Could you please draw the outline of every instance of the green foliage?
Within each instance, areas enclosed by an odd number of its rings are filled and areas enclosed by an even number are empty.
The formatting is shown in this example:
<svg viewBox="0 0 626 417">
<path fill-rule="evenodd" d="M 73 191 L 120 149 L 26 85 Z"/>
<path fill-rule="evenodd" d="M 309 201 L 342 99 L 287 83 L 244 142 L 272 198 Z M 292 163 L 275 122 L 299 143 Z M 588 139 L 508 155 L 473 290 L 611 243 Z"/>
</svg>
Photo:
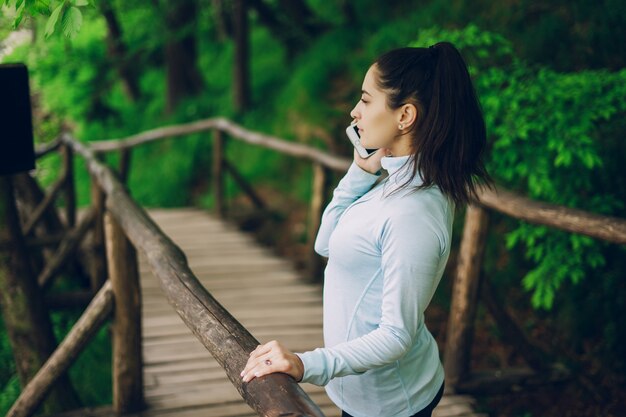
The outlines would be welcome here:
<svg viewBox="0 0 626 417">
<path fill-rule="evenodd" d="M 16 401 L 19 396 L 21 392 L 20 384 L 18 379 L 17 374 L 9 374 L 11 376 L 0 392 L 0 413 L 6 415 L 15 401 Z M 9 352 L 8 358 L 12 359 Z"/>
<path fill-rule="evenodd" d="M 88 404 L 93 406 L 110 404 L 112 400 L 112 379 L 111 372 L 112 366 L 110 332 L 106 324 L 96 334 L 92 340 L 78 357 L 70 369 L 69 373 L 72 384 L 77 390 L 80 399 L 83 404 Z M 0 415 L 5 415 L 21 393 L 21 389 L 13 358 L 12 351 L 4 324 L 0 316 L 0 368 Z M 59 341 L 67 334 L 76 321 L 79 315 L 75 312 L 55 312 L 51 316 L 55 335 Z"/>
<path fill-rule="evenodd" d="M 489 170 L 500 183 L 532 198 L 601 213 L 620 215 L 624 199 L 612 181 L 621 176 L 609 174 L 619 168 L 603 150 L 614 143 L 623 130 L 618 130 L 609 135 L 600 134 L 600 129 L 615 125 L 624 114 L 625 72 L 591 71 L 560 73 L 543 66 L 534 66 L 517 57 L 512 43 L 500 34 L 485 31 L 472 24 L 457 30 L 419 26 L 429 18 L 422 12 L 397 9 L 405 14 L 373 30 L 365 20 L 360 28 L 337 27 L 324 33 L 292 62 L 287 64 L 283 46 L 264 28 L 256 25 L 252 30 L 253 100 L 255 108 L 240 119 L 251 129 L 350 154 L 342 133 L 365 69 L 384 50 L 410 43 L 420 30 L 415 46 L 428 46 L 445 39 L 460 47 L 470 66 L 483 108 L 490 138 Z M 164 118 L 165 74 L 153 54 L 165 41 L 144 29 L 140 22 L 160 19 L 157 12 L 130 4 L 119 5 L 125 17 L 124 34 L 130 45 L 147 45 L 147 51 L 137 59 L 145 66 L 140 78 L 141 102 L 130 103 L 108 58 L 102 41 L 106 32 L 103 19 L 97 14 L 85 14 L 90 21 L 70 43 L 58 36 L 39 43 L 27 53 L 36 88 L 43 90 L 43 107 L 74 122 L 76 136 L 88 141 L 124 136 L 159 125 L 182 122 L 215 115 L 234 117 L 230 89 L 233 48 L 230 42 L 202 42 L 199 65 L 205 78 L 206 94 L 183 103 L 174 115 Z M 556 292 L 566 281 L 574 283 L 606 263 L 601 245 L 592 240 L 519 223 L 507 236 L 508 249 L 522 247 L 533 266 L 522 280 L 523 287 L 533 292 L 533 306 L 547 308 L 553 305 Z M 206 135 L 142 147 L 134 151 L 129 188 L 141 204 L 152 206 L 177 206 L 191 203 L 190 188 L 202 193 L 205 188 L 210 149 Z M 293 190 L 305 200 L 311 175 L 298 162 L 267 150 L 231 144 L 228 150 L 230 159 L 247 162 L 240 165 L 243 175 L 281 190 Z M 310 6 L 323 18 L 333 13 L 338 23 L 345 18 L 337 4 L 310 1 Z M 77 165 L 80 203 L 87 203 L 89 182 L 81 167 Z M 84 3 L 57 2 L 52 17 L 59 18 L 65 11 Z M 50 177 L 58 162 L 42 162 L 44 177 Z M 425 8 L 434 16 L 446 14 L 434 1 Z M 209 37 L 213 26 L 201 26 L 199 31 Z M 239 191 L 231 183 L 227 188 L 232 194 Z M 159 166 L 160 177 L 148 168 Z M 108 158 L 115 165 L 116 155 Z"/>
<path fill-rule="evenodd" d="M 426 46 L 440 40 L 448 40 L 454 43 L 469 57 L 476 86 L 484 111 L 491 148 L 488 163 L 489 172 L 502 184 L 532 198 L 598 213 L 618 215 L 623 212 L 623 192 L 618 189 L 610 192 L 612 178 L 605 176 L 601 179 L 609 183 L 599 184 L 600 172 L 606 168 L 601 152 L 606 143 L 616 139 L 600 135 L 598 125 L 616 123 L 626 115 L 626 70 L 611 73 L 605 70 L 558 73 L 545 67 L 534 67 L 513 56 L 511 44 L 501 36 L 480 30 L 473 25 L 457 31 L 446 31 L 435 28 L 421 31 L 416 46 Z M 553 305 L 556 294 L 567 279 L 575 284 L 606 264 L 603 245 L 587 237 L 552 230 L 520 222 L 507 236 L 506 243 L 510 250 L 520 245 L 525 247 L 526 258 L 534 265 L 522 280 L 523 287 L 532 293 L 532 303 L 535 307 L 550 309 Z M 598 189 L 608 191 L 599 194 Z"/>
<path fill-rule="evenodd" d="M 4 324 L 1 316 L 0 319 L 0 403 L 0 414 L 5 415 L 19 395 L 21 391 L 19 381 L 17 377 L 15 365 L 12 354 L 12 350 Z"/>
<path fill-rule="evenodd" d="M 474 76 L 482 71 L 496 67 L 501 67 L 509 64 L 513 56 L 513 46 L 510 41 L 500 34 L 482 30 L 473 23 L 463 28 L 456 30 L 443 30 L 437 27 L 432 27 L 424 28 L 419 31 L 419 39 L 410 43 L 410 46 L 419 47 L 427 47 L 442 41 L 448 41 L 455 45 L 462 53 L 470 69 L 470 73 Z"/>
<path fill-rule="evenodd" d="M 16 12 L 12 28 L 17 29 L 26 15 L 34 17 L 39 15 L 48 16 L 45 32 L 46 37 L 51 36 L 60 25 L 62 34 L 70 39 L 75 37 L 82 27 L 83 15 L 79 7 L 84 7 L 89 5 L 89 0 L 65 0 L 61 1 L 53 0 L 4 0 L 5 6 L 14 7 Z"/>
<path fill-rule="evenodd" d="M 70 5 L 68 2 L 63 2 L 56 7 L 51 14 L 46 25 L 45 35 L 48 37 L 53 34 L 58 23 L 60 23 L 64 35 L 69 38 L 73 38 L 79 31 L 82 25 L 83 18 L 80 10 L 75 6 Z M 78 6 L 88 4 L 83 0 L 76 0 L 74 3 Z"/>
<path fill-rule="evenodd" d="M 45 0 L 4 0 L 4 5 L 15 9 L 15 15 L 12 27 L 15 29 L 19 26 L 26 15 L 44 15 L 49 13 L 49 2 Z"/>
<path fill-rule="evenodd" d="M 83 141 L 119 138 L 159 126 L 218 116 L 228 116 L 252 130 L 319 147 L 348 157 L 352 150 L 343 133 L 367 67 L 382 51 L 407 45 L 428 46 L 446 39 L 460 48 L 470 67 L 483 108 L 491 146 L 487 166 L 499 184 L 532 198 L 603 214 L 625 217 L 626 185 L 621 156 L 626 154 L 625 80 L 624 51 L 626 43 L 616 41 L 625 30 L 624 2 L 580 0 L 538 6 L 542 11 L 509 2 L 426 1 L 417 6 L 404 2 L 389 3 L 367 0 L 351 2 L 305 1 L 325 30 L 312 37 L 294 57 L 287 57 L 285 44 L 252 12 L 250 37 L 252 109 L 237 115 L 232 105 L 233 42 L 217 37 L 217 12 L 205 1 L 197 19 L 198 65 L 206 87 L 200 96 L 183 101 L 173 114 L 165 115 L 166 82 L 163 51 L 171 34 L 163 18 L 164 11 L 145 1 L 112 2 L 121 27 L 128 58 L 139 75 L 140 99 L 131 102 L 118 75 L 119 62 L 109 56 L 106 47 L 107 26 L 99 10 L 83 0 L 3 0 L 18 13 L 1 17 L 34 29 L 38 40 L 15 51 L 9 59 L 28 63 L 32 89 L 35 93 L 36 140 L 41 143 L 52 139 L 64 125 Z M 532 305 L 539 310 L 552 309 L 574 346 L 582 346 L 585 337 L 603 341 L 599 350 L 618 370 L 624 367 L 626 341 L 617 319 L 626 312 L 626 293 L 623 289 L 624 248 L 495 215 L 492 221 L 495 238 L 488 242 L 487 274 L 501 287 L 520 287 L 529 292 Z M 178 206 L 196 203 L 209 208 L 215 203 L 208 187 L 211 156 L 210 137 L 205 133 L 142 146 L 132 151 L 129 185 L 132 196 L 143 206 Z M 226 155 L 259 190 L 289 194 L 305 205 L 310 196 L 311 172 L 309 164 L 236 141 L 228 141 Z M 101 386 L 83 386 L 91 363 L 104 363 L 106 372 L 111 368 L 106 330 L 100 331 L 93 345 L 101 345 L 99 354 L 86 352 L 70 373 L 87 404 L 110 403 L 110 375 L 89 379 L 103 381 Z M 0 338 L 0 381 L 5 391 L 0 397 L 0 411 L 11 405 L 20 390 L 7 356 L 6 338 Z M 44 184 L 51 184 L 59 175 L 61 160 L 55 155 L 39 160 L 37 174 Z M 75 164 L 79 204 L 89 202 L 89 179 L 81 160 Z M 233 199 L 242 192 L 232 180 L 227 180 L 226 193 Z M 118 154 L 105 157 L 110 166 L 118 166 Z M 55 324 L 69 330 L 69 321 L 55 319 Z"/>
<path fill-rule="evenodd" d="M 112 404 L 112 350 L 110 332 L 107 324 L 104 324 L 74 362 L 69 371 L 70 380 L 77 392 L 81 403 L 93 406 Z M 53 312 L 51 317 L 56 338 L 61 341 L 76 322 L 79 316 L 78 312 Z"/>
</svg>

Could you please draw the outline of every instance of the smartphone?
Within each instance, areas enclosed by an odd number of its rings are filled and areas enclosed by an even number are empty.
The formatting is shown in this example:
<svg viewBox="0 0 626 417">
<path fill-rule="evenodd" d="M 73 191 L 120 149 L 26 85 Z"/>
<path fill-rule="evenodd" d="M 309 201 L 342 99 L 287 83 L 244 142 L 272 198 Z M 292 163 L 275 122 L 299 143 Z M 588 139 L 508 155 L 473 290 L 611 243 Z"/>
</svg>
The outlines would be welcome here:
<svg viewBox="0 0 626 417">
<path fill-rule="evenodd" d="M 366 148 L 362 145 L 360 141 L 360 137 L 356 123 L 351 123 L 346 129 L 346 133 L 349 139 L 357 151 L 358 154 L 363 158 L 367 158 L 377 151 L 377 149 Z"/>
</svg>

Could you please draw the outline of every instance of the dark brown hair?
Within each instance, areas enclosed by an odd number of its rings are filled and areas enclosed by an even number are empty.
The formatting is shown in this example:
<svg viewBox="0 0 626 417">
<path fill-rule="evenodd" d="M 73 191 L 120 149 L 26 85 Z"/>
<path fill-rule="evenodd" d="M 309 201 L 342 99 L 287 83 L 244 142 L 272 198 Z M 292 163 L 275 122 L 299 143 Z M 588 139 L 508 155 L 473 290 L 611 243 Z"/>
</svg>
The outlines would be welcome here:
<svg viewBox="0 0 626 417">
<path fill-rule="evenodd" d="M 483 156 L 486 145 L 486 129 L 480 106 L 466 64 L 458 50 L 450 42 L 442 42 L 427 48 L 401 48 L 387 52 L 375 61 L 377 84 L 387 95 L 387 107 L 396 109 L 407 103 L 413 103 L 417 109 L 417 120 L 411 129 L 413 154 L 413 172 L 407 184 L 419 173 L 423 180 L 422 188 L 436 186 L 456 203 L 467 203 L 473 198 L 477 198 L 477 188 L 480 182 L 490 184 L 491 180 L 484 166 Z"/>
</svg>

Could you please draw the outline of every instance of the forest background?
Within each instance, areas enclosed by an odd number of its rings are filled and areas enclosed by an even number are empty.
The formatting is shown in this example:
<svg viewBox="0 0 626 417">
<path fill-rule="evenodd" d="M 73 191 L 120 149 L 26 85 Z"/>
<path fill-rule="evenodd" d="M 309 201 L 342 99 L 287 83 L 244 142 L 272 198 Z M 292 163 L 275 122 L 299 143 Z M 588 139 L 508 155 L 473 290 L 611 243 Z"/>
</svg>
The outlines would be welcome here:
<svg viewBox="0 0 626 417">
<path fill-rule="evenodd" d="M 83 141 L 117 138 L 164 125 L 223 115 L 251 129 L 349 156 L 352 151 L 343 134 L 351 109 L 359 97 L 362 78 L 368 66 L 382 51 L 407 45 L 426 46 L 445 39 L 457 45 L 468 61 L 485 116 L 489 138 L 488 168 L 498 184 L 531 198 L 626 219 L 626 178 L 623 167 L 626 145 L 626 2 L 616 0 L 492 1 L 256 0 L 174 0 L 86 1 L 5 0 L 0 16 L 0 41 L 18 29 L 30 29 L 29 41 L 2 58 L 2 62 L 24 62 L 29 66 L 37 143 L 49 142 L 66 128 Z M 479 407 L 494 416 L 617 416 L 626 409 L 626 334 L 620 320 L 626 313 L 626 262 L 624 247 L 493 215 L 484 271 L 505 306 L 530 337 L 575 375 L 568 382 L 514 394 L 480 395 Z M 253 221 L 235 183 L 227 183 L 232 215 L 301 266 L 306 232 L 306 208 L 311 190 L 311 166 L 269 151 L 231 142 L 226 150 L 229 157 L 270 203 L 272 215 Z M 144 146 L 134 151 L 129 187 L 133 196 L 145 207 L 199 206 L 213 208 L 210 180 L 211 142 L 206 134 Z M 70 372 L 84 404 L 110 404 L 110 351 L 107 331 L 102 331 Z M 509 345 L 483 307 L 478 314 L 473 366 L 495 368 L 523 364 L 515 346 Z M 20 391 L 5 331 L 0 335 L 0 412 L 6 412 Z M 452 261 L 431 311 L 431 327 L 441 343 L 449 304 Z M 248 28 L 248 51 L 243 61 L 235 55 L 238 7 L 244 7 Z M 53 156 L 38 163 L 37 176 L 46 185 L 59 175 L 60 161 Z M 57 311 L 52 314 L 58 338 L 70 328 L 77 314 Z M 77 186 L 81 204 L 89 203 L 89 180 L 79 161 Z M 459 209 L 455 235 L 458 242 L 464 211 Z M 87 369 L 93 377 L 85 384 Z M 104 364 L 94 372 L 93 363 Z"/>
</svg>

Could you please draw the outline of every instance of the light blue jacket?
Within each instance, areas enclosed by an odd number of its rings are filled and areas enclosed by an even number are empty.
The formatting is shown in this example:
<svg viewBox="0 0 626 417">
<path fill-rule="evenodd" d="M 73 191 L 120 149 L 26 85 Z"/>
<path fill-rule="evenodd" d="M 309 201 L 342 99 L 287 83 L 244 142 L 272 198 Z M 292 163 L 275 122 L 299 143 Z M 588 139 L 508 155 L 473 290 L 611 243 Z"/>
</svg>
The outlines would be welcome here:
<svg viewBox="0 0 626 417">
<path fill-rule="evenodd" d="M 373 188 L 378 176 L 370 174 L 353 164 L 335 190 L 333 198 L 325 210 L 315 244 L 315 251 L 328 258 L 324 286 L 324 333 L 325 347 L 298 354 L 304 363 L 303 382 L 324 385 L 329 396 L 338 407 L 355 417 L 407 417 L 420 411 L 433 400 L 443 382 L 444 377 L 436 343 L 424 322 L 424 313 L 440 281 L 450 250 L 454 205 L 435 187 L 416 191 L 414 186 L 422 183 L 418 174 L 408 187 L 399 189 L 409 178 L 411 163 L 407 157 L 384 157 L 381 162 L 389 177 Z"/>
</svg>

